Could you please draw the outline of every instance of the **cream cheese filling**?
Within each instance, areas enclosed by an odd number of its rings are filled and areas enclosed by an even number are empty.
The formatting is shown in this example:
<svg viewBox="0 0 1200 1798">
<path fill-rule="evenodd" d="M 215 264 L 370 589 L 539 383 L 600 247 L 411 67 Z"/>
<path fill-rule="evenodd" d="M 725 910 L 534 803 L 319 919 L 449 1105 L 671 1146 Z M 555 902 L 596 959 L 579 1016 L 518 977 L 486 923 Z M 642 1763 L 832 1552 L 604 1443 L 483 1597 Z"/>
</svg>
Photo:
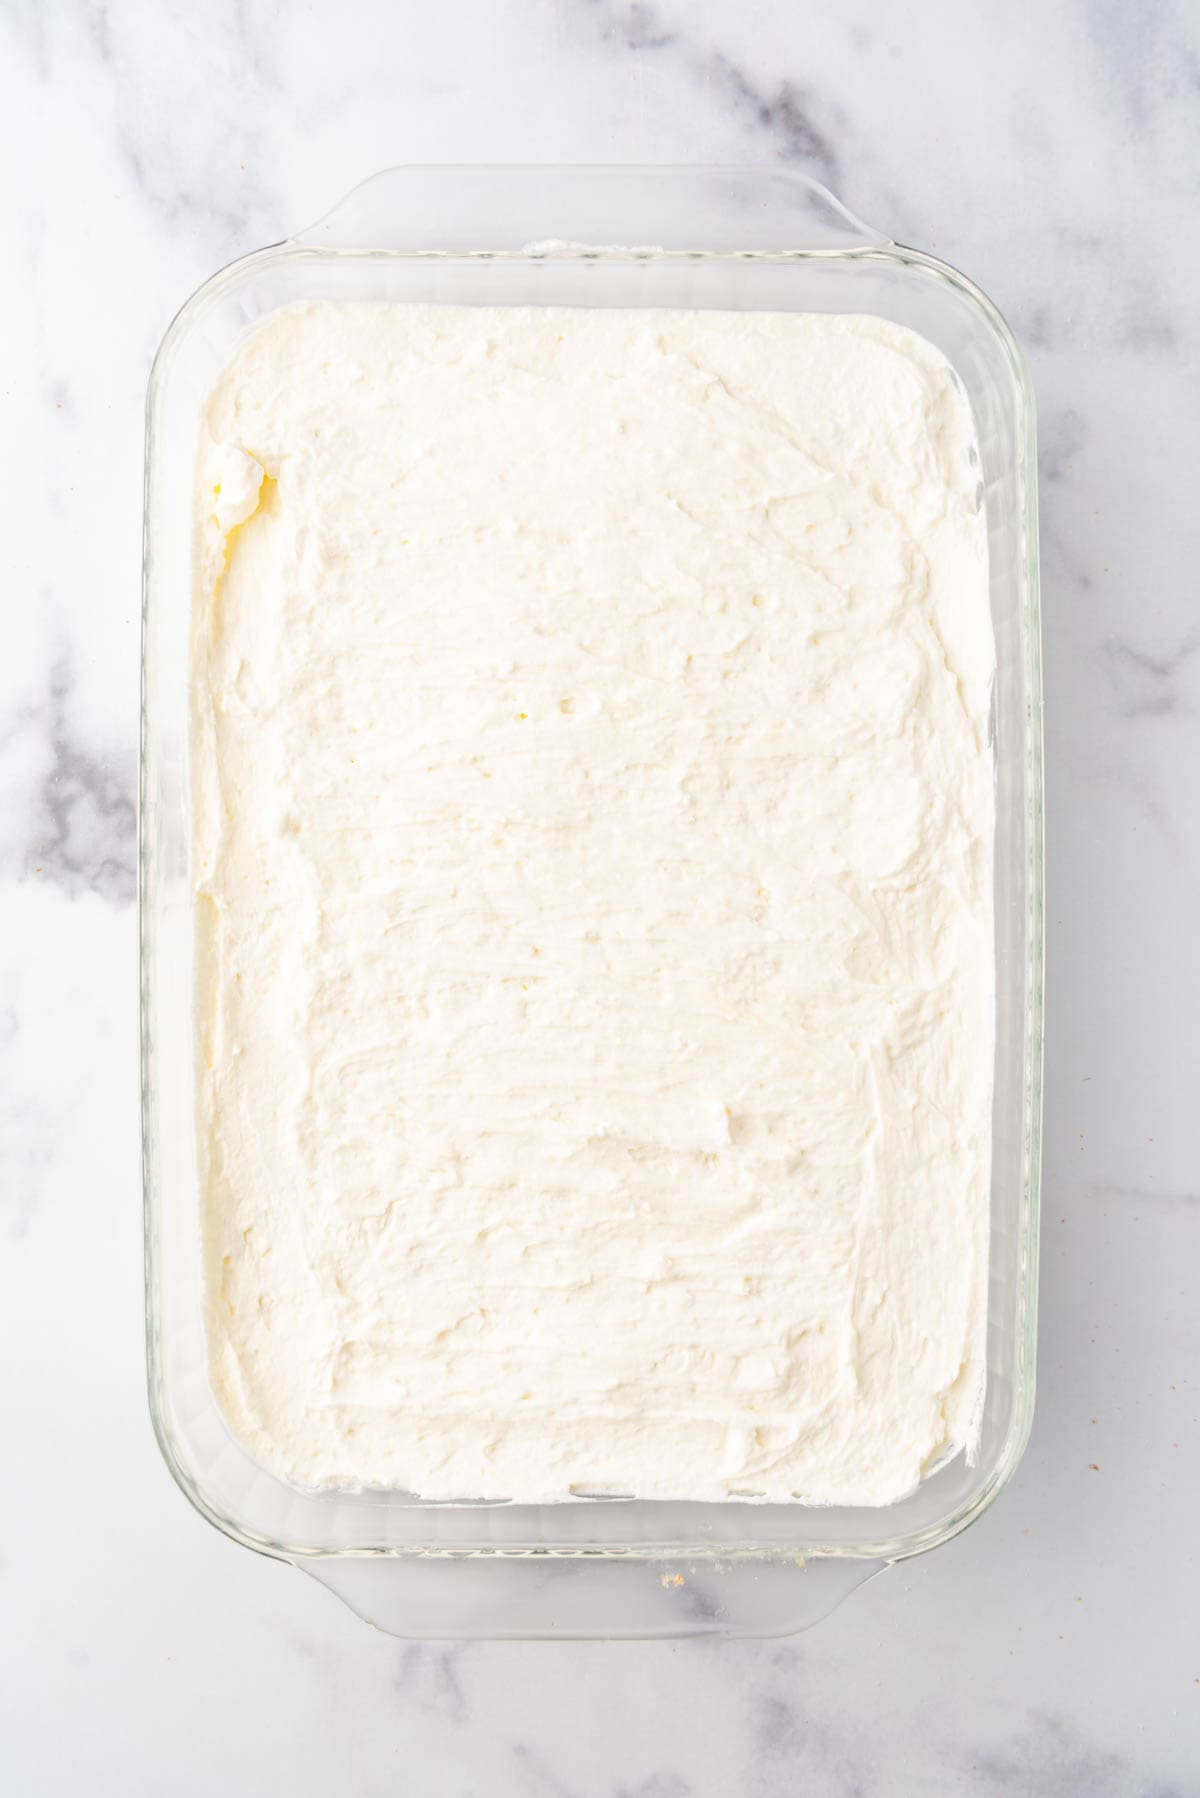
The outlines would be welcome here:
<svg viewBox="0 0 1200 1798">
<path fill-rule="evenodd" d="M 580 1493 L 885 1504 L 970 1438 L 982 1386 L 993 1048 L 991 638 L 985 535 L 971 417 L 947 363 L 916 335 L 875 317 L 329 303 L 276 312 L 246 339 L 211 391 L 199 454 L 192 733 L 199 1154 L 212 1380 L 230 1428 L 263 1465 L 300 1486 L 380 1485 L 435 1499 L 561 1500 Z"/>
</svg>

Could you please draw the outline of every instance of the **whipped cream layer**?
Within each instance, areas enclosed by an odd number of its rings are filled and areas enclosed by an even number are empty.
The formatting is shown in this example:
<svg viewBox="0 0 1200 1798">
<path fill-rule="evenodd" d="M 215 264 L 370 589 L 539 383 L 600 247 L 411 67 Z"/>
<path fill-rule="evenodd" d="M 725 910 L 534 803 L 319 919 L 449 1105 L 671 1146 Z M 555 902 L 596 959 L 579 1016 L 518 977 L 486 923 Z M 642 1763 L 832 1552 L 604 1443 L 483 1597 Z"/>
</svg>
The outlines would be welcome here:
<svg viewBox="0 0 1200 1798">
<path fill-rule="evenodd" d="M 873 317 L 321 303 L 274 313 L 245 340 L 211 392 L 199 457 L 193 733 L 199 1140 L 212 1379 L 231 1430 L 266 1467 L 302 1486 L 379 1485 L 438 1499 L 563 1500 L 577 1494 L 886 1504 L 971 1437 L 982 1386 L 993 1047 L 991 639 L 984 528 L 970 415 L 947 362 L 915 334 Z"/>
</svg>

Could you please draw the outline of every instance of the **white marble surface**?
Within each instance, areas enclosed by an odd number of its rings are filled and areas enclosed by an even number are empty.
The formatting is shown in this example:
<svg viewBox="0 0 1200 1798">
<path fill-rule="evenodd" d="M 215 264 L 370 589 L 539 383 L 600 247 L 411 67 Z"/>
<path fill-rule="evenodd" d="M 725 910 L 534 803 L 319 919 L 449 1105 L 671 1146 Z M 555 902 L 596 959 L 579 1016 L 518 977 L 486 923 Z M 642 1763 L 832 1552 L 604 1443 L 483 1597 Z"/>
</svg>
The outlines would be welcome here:
<svg viewBox="0 0 1200 1798">
<path fill-rule="evenodd" d="M 5 172 L 3 650 L 0 654 L 0 1422 L 0 1794 L 410 1793 L 425 1798 L 731 1798 L 735 1794 L 1200 1794 L 1200 1606 L 1193 1545 L 1197 1492 L 1200 869 L 1200 509 L 1197 505 L 1200 22 L 1186 3 L 943 1 L 907 10 L 876 0 L 646 0 L 405 0 L 17 2 L 0 12 L 0 128 Z M 134 996 L 134 807 L 142 402 L 150 355 L 175 306 L 219 263 L 308 221 L 362 175 L 397 160 L 779 160 L 815 171 L 868 219 L 963 266 L 1000 302 L 1030 351 L 1041 405 L 1048 760 L 1049 997 L 1040 1399 L 1032 1446 L 1012 1488 L 966 1537 L 869 1585 L 809 1636 L 777 1644 L 407 1646 L 372 1633 L 307 1578 L 231 1546 L 190 1512 L 158 1460 L 143 1401 Z"/>
</svg>

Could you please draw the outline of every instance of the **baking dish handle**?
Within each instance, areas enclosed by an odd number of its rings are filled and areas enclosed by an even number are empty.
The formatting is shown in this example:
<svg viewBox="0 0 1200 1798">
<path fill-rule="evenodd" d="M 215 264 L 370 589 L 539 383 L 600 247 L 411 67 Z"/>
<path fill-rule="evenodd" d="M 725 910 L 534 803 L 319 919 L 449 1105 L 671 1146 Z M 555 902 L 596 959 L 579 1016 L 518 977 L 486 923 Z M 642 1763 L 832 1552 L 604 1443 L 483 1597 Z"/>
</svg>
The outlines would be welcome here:
<svg viewBox="0 0 1200 1798">
<path fill-rule="evenodd" d="M 386 1633 L 412 1639 L 642 1639 L 708 1636 L 761 1638 L 791 1635 L 812 1627 L 888 1564 L 878 1560 L 744 1557 L 725 1562 L 534 1554 L 430 1557 L 349 1556 L 307 1559 L 296 1563 L 342 1599 L 358 1616 Z"/>
<path fill-rule="evenodd" d="M 816 179 L 790 169 L 754 167 L 514 166 L 407 165 L 384 170 L 355 187 L 326 214 L 291 240 L 312 249 L 406 253 L 549 254 L 600 250 L 633 255 L 668 252 L 841 254 L 880 248 L 890 239 L 860 221 Z"/>
</svg>

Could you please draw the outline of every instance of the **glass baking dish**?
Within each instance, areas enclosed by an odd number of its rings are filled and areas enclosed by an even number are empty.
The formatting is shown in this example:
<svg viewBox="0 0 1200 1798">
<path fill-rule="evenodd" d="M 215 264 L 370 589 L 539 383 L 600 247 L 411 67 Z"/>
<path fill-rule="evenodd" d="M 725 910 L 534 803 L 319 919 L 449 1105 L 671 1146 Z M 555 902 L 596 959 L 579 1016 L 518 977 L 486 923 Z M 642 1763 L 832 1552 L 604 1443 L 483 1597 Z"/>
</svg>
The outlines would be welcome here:
<svg viewBox="0 0 1200 1798">
<path fill-rule="evenodd" d="M 880 1566 L 938 1546 L 980 1516 L 1012 1474 L 1028 1437 L 1033 1403 L 1042 1054 L 1042 778 L 1034 411 L 1026 365 L 1003 319 L 980 291 L 942 262 L 897 246 L 855 220 L 818 184 L 795 173 L 754 169 L 398 168 L 373 177 L 301 236 L 244 258 L 208 281 L 170 324 L 149 384 L 146 470 L 140 817 L 141 1048 L 148 1366 L 152 1421 L 167 1465 L 198 1510 L 235 1540 L 313 1571 L 364 1615 L 399 1634 L 433 1636 L 775 1634 L 806 1626 Z M 996 776 L 995 935 L 997 990 L 986 1386 L 977 1452 L 952 1458 L 905 1499 L 882 1509 L 589 1500 L 549 1506 L 424 1504 L 384 1492 L 309 1492 L 289 1487 L 259 1467 L 229 1434 L 208 1384 L 193 1113 L 192 924 L 187 723 L 193 469 L 198 419 L 206 390 L 246 328 L 279 305 L 319 298 L 537 305 L 694 307 L 874 313 L 915 329 L 943 351 L 960 378 L 976 418 L 997 660 L 993 713 Z"/>
</svg>

